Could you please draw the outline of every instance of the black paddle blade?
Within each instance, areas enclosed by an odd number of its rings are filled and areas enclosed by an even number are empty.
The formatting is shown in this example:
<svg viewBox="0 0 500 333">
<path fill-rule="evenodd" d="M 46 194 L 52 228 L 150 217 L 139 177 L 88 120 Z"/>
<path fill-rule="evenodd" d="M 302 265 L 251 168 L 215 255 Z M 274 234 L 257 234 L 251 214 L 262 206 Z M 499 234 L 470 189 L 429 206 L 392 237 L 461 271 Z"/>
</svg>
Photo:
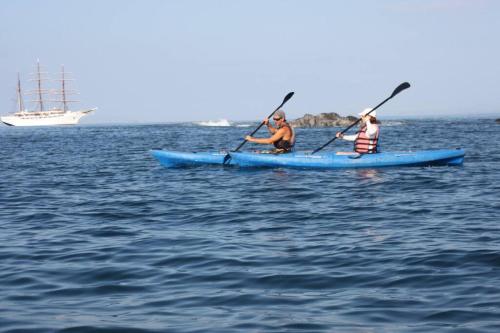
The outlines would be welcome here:
<svg viewBox="0 0 500 333">
<path fill-rule="evenodd" d="M 294 94 L 294 92 L 289 92 L 285 97 L 283 101 L 282 105 L 286 103 Z"/>
<path fill-rule="evenodd" d="M 231 155 L 229 153 L 227 154 L 226 154 L 223 160 L 223 165 L 224 165 L 231 159 Z"/>
<path fill-rule="evenodd" d="M 410 88 L 410 84 L 407 82 L 405 82 L 401 84 L 395 89 L 390 97 L 391 98 L 392 98 L 398 94 L 402 91 L 408 88 Z"/>
</svg>

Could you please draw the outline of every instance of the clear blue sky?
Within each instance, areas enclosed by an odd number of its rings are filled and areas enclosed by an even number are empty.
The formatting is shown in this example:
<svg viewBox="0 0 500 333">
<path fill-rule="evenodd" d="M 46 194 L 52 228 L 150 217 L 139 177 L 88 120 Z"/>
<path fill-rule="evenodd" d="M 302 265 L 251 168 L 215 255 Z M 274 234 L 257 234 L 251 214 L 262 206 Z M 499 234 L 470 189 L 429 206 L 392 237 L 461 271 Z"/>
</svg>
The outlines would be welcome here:
<svg viewBox="0 0 500 333">
<path fill-rule="evenodd" d="M 142 123 L 224 119 L 235 120 L 260 120 L 272 111 L 290 90 L 296 93 L 285 108 L 290 119 L 308 113 L 337 112 L 343 115 L 354 114 L 385 99 L 400 82 L 409 81 L 413 86 L 380 109 L 379 116 L 474 115 L 489 113 L 500 115 L 500 0 L 441 0 L 289 1 L 281 0 L 133 1 L 129 0 L 109 1 L 94 0 L 76 1 L 2 1 L 0 8 L 0 114 L 13 111 L 17 71 L 26 81 L 38 58 L 49 72 L 58 72 L 62 63 L 76 80 L 74 86 L 81 92 L 79 107 L 98 107 L 99 111 L 83 121 L 89 123 Z"/>
</svg>

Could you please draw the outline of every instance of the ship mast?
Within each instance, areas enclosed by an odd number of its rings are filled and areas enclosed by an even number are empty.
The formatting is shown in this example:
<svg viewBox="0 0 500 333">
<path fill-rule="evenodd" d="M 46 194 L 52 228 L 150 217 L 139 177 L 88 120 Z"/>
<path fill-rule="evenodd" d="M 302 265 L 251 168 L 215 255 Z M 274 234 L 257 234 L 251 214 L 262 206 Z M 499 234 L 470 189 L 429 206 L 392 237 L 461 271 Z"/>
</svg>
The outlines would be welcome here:
<svg viewBox="0 0 500 333">
<path fill-rule="evenodd" d="M 52 93 L 59 96 L 60 94 L 60 99 L 52 100 L 50 101 L 53 102 L 62 103 L 62 110 L 65 112 L 69 110 L 68 104 L 74 102 L 79 102 L 76 100 L 68 100 L 67 98 L 67 94 L 76 94 L 78 93 L 74 90 L 70 89 L 69 91 L 66 86 L 66 81 L 73 81 L 73 79 L 69 78 L 68 78 L 66 74 L 68 74 L 64 69 L 64 65 L 61 65 L 61 79 L 59 79 L 61 82 L 61 90 L 56 90 Z"/>
<path fill-rule="evenodd" d="M 40 111 L 44 111 L 43 99 L 42 98 L 41 77 L 40 64 L 38 60 L 37 63 L 37 79 L 38 87 L 39 101 L 38 99 Z"/>
<path fill-rule="evenodd" d="M 18 78 L 17 91 L 18 109 L 19 112 L 23 112 L 24 110 L 24 106 L 23 99 L 22 95 L 21 88 L 20 74 L 18 72 Z"/>
<path fill-rule="evenodd" d="M 66 97 L 65 82 L 65 78 L 64 65 L 62 65 L 62 93 L 63 111 L 65 112 L 68 110 Z"/>
<path fill-rule="evenodd" d="M 35 78 L 29 80 L 32 81 L 36 81 L 37 83 L 37 89 L 30 91 L 28 91 L 28 94 L 33 94 L 39 98 L 37 99 L 29 101 L 37 103 L 39 111 L 41 112 L 45 111 L 45 108 L 43 98 L 43 94 L 49 93 L 47 92 L 49 91 L 42 89 L 42 81 L 46 79 L 46 77 L 42 77 L 42 75 L 48 74 L 46 72 L 42 72 L 39 60 L 37 60 L 37 61 L 36 73 L 32 73 L 33 77 Z"/>
</svg>

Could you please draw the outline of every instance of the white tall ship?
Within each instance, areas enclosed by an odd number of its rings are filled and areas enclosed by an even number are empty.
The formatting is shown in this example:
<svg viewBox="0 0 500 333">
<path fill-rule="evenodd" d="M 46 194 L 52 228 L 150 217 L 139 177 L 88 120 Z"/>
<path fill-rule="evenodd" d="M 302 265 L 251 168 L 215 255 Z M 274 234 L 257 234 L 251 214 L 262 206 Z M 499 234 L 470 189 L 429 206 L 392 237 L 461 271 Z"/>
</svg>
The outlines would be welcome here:
<svg viewBox="0 0 500 333">
<path fill-rule="evenodd" d="M 35 96 L 35 99 L 30 101 L 36 103 L 36 110 L 31 110 L 25 109 L 24 104 L 20 78 L 18 73 L 17 96 L 17 111 L 13 113 L 0 117 L 0 120 L 7 125 L 12 126 L 40 126 L 63 125 L 76 125 L 82 117 L 97 109 L 98 108 L 70 111 L 67 104 L 78 101 L 66 99 L 68 94 L 75 94 L 76 92 L 66 89 L 66 82 L 72 80 L 67 78 L 62 65 L 61 78 L 61 89 L 46 89 L 42 88 L 42 82 L 48 79 L 45 76 L 47 73 L 41 71 L 39 62 L 37 62 L 37 69 L 35 77 L 32 81 L 36 81 L 36 88 L 26 93 Z M 58 107 L 47 108 L 48 102 L 57 103 Z M 47 95 L 51 96 L 55 99 L 43 99 Z"/>
</svg>

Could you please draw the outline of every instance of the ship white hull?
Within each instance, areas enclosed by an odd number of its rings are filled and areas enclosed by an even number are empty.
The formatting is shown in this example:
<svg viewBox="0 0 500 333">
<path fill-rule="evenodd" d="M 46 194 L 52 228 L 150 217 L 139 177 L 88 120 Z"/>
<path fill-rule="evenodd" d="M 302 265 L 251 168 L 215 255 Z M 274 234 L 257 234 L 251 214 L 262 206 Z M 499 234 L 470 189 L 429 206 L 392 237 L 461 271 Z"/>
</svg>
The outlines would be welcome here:
<svg viewBox="0 0 500 333">
<path fill-rule="evenodd" d="M 54 111 L 32 112 L 17 112 L 14 114 L 0 117 L 0 120 L 7 125 L 12 126 L 43 126 L 66 125 L 76 125 L 82 117 L 95 110 L 94 108 L 89 110 L 77 111 Z"/>
</svg>

